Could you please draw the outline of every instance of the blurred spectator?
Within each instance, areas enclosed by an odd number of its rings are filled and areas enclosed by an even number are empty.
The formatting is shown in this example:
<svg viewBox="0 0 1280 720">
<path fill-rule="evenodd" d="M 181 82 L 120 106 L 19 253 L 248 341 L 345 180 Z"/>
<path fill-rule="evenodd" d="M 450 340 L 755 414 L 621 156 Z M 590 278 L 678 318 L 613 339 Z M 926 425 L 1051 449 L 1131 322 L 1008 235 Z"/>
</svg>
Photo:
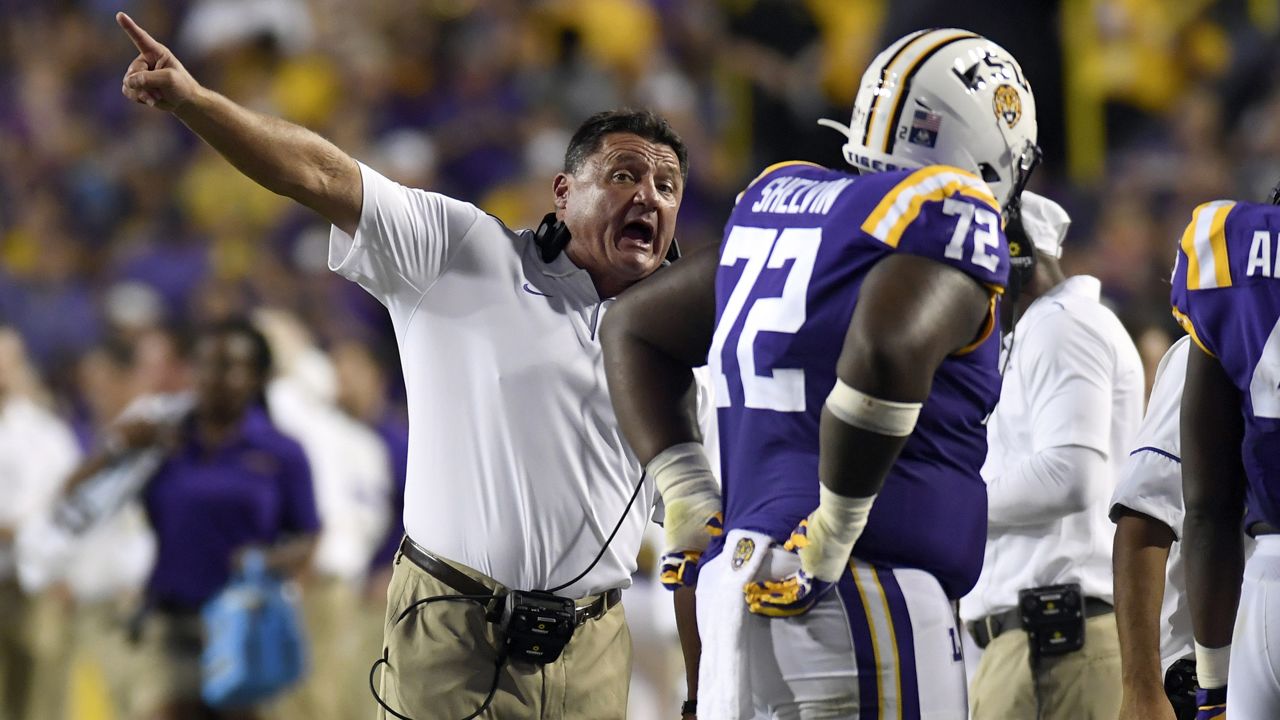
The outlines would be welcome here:
<svg viewBox="0 0 1280 720">
<path fill-rule="evenodd" d="M 303 569 L 313 549 L 318 525 L 309 469 L 300 446 L 277 431 L 263 405 L 272 358 L 265 338 L 247 322 L 232 320 L 210 328 L 200 335 L 194 349 L 194 406 L 176 423 L 149 417 L 142 402 L 112 427 L 112 439 L 71 477 L 73 483 L 84 480 L 124 455 L 155 447 L 164 448 L 164 458 L 142 494 L 157 543 L 156 561 L 146 587 L 146 613 L 141 622 L 138 664 L 132 690 L 132 706 L 144 717 L 163 720 L 198 717 L 254 718 L 252 710 L 214 712 L 200 703 L 200 655 L 204 641 L 199 609 L 227 584 L 243 553 L 250 548 L 263 548 L 269 570 L 288 577 Z"/>
<path fill-rule="evenodd" d="M 409 437 L 407 416 L 403 409 L 392 405 L 390 398 L 391 369 L 395 364 L 394 352 L 377 354 L 372 346 L 355 339 L 346 339 L 333 348 L 332 355 L 338 378 L 338 404 L 347 414 L 373 428 L 385 445 L 391 466 L 392 489 L 388 496 L 388 523 L 385 535 L 370 563 L 360 602 L 358 621 L 362 628 L 362 647 L 359 658 L 378 658 L 382 651 L 382 630 L 386 612 L 387 594 L 393 568 L 392 561 L 405 534 L 403 518 Z M 368 705 L 363 685 L 361 691 L 353 697 L 352 714 L 366 711 Z"/>
<path fill-rule="evenodd" d="M 45 405 L 47 399 L 19 335 L 11 328 L 0 327 L 0 618 L 0 716 L 14 720 L 40 720 L 59 716 L 65 688 L 59 688 L 59 680 L 65 679 L 65 603 L 62 598 L 30 596 L 17 582 L 13 542 L 20 523 L 30 517 L 46 513 L 81 455 L 70 428 Z"/>
<path fill-rule="evenodd" d="M 310 572 L 302 578 L 302 608 L 310 642 L 311 670 L 297 691 L 284 699 L 269 715 L 280 720 L 337 720 L 366 714 L 369 705 L 367 669 L 380 654 L 363 652 L 372 644 L 362 634 L 368 629 L 358 621 L 360 598 L 373 555 L 383 540 L 390 516 L 391 466 L 385 446 L 371 428 L 341 412 L 337 406 L 337 375 L 327 355 L 314 345 L 308 332 L 293 315 L 277 310 L 260 310 L 254 318 L 271 344 L 277 374 L 267 388 L 268 405 L 278 426 L 300 443 L 310 462 L 321 529 Z"/>
</svg>

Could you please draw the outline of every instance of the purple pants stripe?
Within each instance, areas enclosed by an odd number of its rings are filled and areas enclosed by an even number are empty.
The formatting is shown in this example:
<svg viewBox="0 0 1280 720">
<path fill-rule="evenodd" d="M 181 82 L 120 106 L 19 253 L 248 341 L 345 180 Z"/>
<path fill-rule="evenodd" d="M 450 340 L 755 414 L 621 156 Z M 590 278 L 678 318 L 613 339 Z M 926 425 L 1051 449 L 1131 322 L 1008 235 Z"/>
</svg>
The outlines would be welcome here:
<svg viewBox="0 0 1280 720">
<path fill-rule="evenodd" d="M 850 570 L 846 569 L 835 589 L 844 606 L 850 628 L 857 672 L 859 713 L 858 720 L 878 720 L 879 699 L 878 670 L 875 658 L 867 612 L 864 608 Z"/>
<path fill-rule="evenodd" d="M 903 720 L 919 720 L 921 715 L 916 660 L 914 653 L 914 637 L 908 606 L 893 570 L 886 568 L 878 568 L 878 573 L 888 605 L 897 643 L 899 666 L 897 670 L 900 675 L 902 715 Z"/>
</svg>

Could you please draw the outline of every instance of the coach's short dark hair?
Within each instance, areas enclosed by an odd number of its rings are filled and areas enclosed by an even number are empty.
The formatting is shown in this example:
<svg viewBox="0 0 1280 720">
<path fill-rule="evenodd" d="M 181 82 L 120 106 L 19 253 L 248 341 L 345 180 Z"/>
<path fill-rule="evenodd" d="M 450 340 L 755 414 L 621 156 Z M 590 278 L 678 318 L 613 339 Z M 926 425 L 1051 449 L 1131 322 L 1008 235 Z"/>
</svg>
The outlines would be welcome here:
<svg viewBox="0 0 1280 720">
<path fill-rule="evenodd" d="M 600 149 L 604 136 L 615 133 L 632 133 L 652 142 L 668 145 L 677 156 L 682 177 L 687 179 L 688 169 L 688 155 L 684 142 L 666 120 L 649 110 L 620 109 L 596 113 L 583 122 L 572 137 L 565 154 L 564 170 L 568 173 L 575 173 L 590 156 Z"/>
</svg>

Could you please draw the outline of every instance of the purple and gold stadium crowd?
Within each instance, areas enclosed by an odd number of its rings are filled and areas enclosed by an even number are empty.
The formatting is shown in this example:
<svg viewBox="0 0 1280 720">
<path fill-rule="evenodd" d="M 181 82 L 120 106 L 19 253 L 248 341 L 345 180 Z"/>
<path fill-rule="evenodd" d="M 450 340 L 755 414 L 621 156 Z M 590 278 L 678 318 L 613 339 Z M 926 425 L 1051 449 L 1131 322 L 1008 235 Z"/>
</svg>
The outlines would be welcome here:
<svg viewBox="0 0 1280 720">
<path fill-rule="evenodd" d="M 689 176 L 676 234 L 685 250 L 717 242 L 736 195 L 761 167 L 798 157 L 840 168 L 839 144 L 812 123 L 815 117 L 847 117 L 864 67 L 887 41 L 917 27 L 967 27 L 999 42 L 1017 56 L 1035 85 L 1045 159 L 1030 188 L 1058 199 L 1075 219 L 1062 261 L 1068 274 L 1093 274 L 1142 352 L 1148 377 L 1180 331 L 1167 310 L 1174 245 L 1195 205 L 1220 196 L 1262 200 L 1280 175 L 1280 13 L 1274 2 L 1194 0 L 1067 0 L 1019 3 L 858 0 L 430 0 L 343 2 L 334 0 L 0 0 L 0 508 L 0 720 L 126 720 L 147 688 L 149 665 L 135 650 L 141 600 L 157 563 L 199 562 L 158 552 L 166 543 L 131 504 L 74 553 L 69 572 L 34 592 L 20 588 L 11 550 L 24 523 L 53 506 L 68 475 L 105 442 L 105 429 L 138 398 L 189 390 L 201 361 L 193 331 L 245 316 L 265 339 L 274 365 L 262 386 L 274 422 L 306 456 L 316 517 L 294 512 L 288 529 L 314 531 L 316 548 L 299 581 L 310 642 L 312 678 L 262 711 L 277 720 L 369 717 L 369 665 L 379 656 L 390 564 L 401 538 L 407 426 L 394 331 L 378 301 L 326 268 L 330 228 L 315 214 L 247 180 L 175 119 L 122 100 L 119 79 L 134 51 L 112 18 L 121 9 L 173 48 L 200 81 L 242 105 L 307 126 L 395 181 L 472 201 L 513 228 L 536 227 L 551 202 L 550 186 L 574 127 L 593 112 L 623 106 L 648 107 L 669 120 L 689 146 Z M 635 647 L 630 718 L 672 717 L 685 691 L 671 605 L 656 580 L 654 544 L 646 544 L 635 583 L 625 594 Z"/>
</svg>

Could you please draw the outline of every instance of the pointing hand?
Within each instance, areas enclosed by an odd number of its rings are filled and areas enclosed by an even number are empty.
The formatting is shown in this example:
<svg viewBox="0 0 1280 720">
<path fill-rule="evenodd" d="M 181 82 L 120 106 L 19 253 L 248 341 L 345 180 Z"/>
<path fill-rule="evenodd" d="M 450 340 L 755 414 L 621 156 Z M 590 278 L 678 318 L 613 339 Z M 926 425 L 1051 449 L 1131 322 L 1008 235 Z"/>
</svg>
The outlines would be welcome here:
<svg viewBox="0 0 1280 720">
<path fill-rule="evenodd" d="M 199 86 L 169 49 L 157 41 L 125 13 L 116 13 L 116 21 L 129 37 L 140 54 L 128 65 L 122 84 L 122 93 L 131 100 L 153 107 L 171 112 L 177 109 L 193 97 Z"/>
</svg>

